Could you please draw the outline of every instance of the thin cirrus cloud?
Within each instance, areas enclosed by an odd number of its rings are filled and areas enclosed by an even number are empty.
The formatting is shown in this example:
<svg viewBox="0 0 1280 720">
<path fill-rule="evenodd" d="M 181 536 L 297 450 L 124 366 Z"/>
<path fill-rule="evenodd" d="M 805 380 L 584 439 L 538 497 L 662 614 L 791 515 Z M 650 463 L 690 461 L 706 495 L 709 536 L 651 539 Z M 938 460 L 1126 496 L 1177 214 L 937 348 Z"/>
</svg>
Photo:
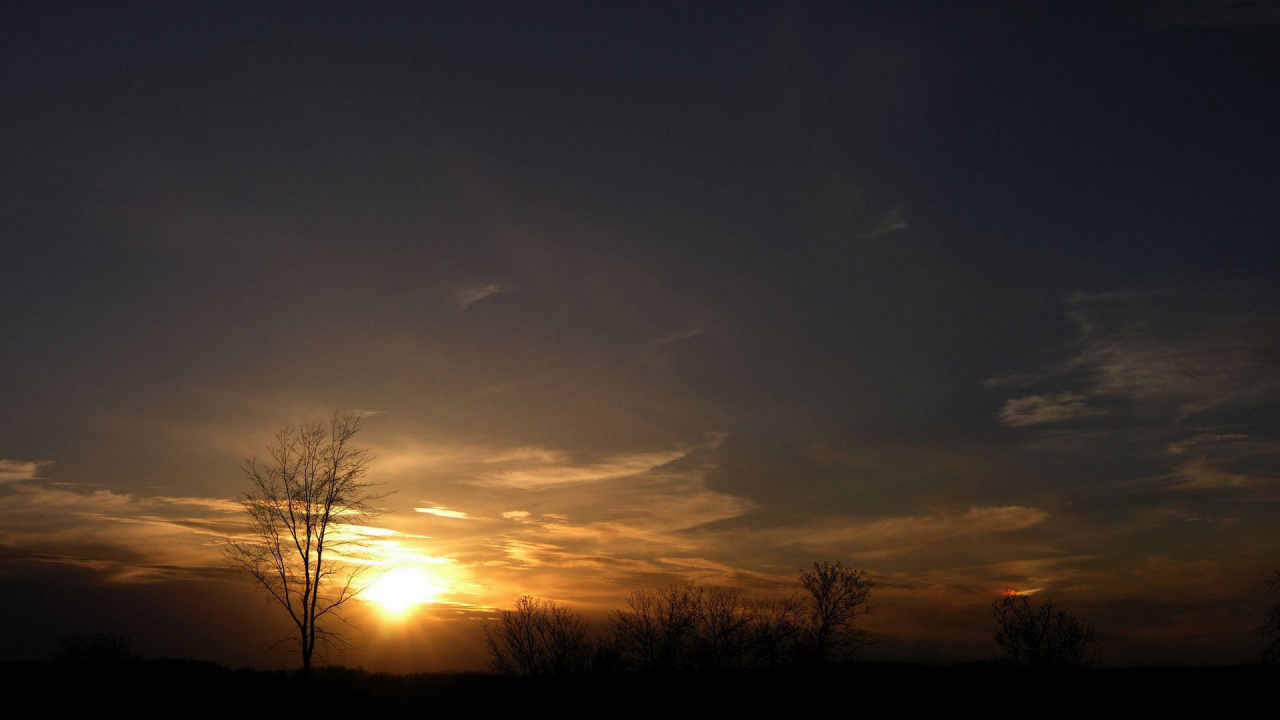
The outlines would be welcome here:
<svg viewBox="0 0 1280 720">
<path fill-rule="evenodd" d="M 899 206 L 891 209 L 887 214 L 883 216 L 873 229 L 861 235 L 862 239 L 875 239 L 907 230 L 909 226 L 909 221 L 904 210 Z"/>
<path fill-rule="evenodd" d="M 656 344 L 661 347 L 672 345 L 701 336 L 706 332 L 701 326 L 696 326 L 668 334 L 659 339 Z"/>
<path fill-rule="evenodd" d="M 448 508 L 440 505 L 431 505 L 426 507 L 415 507 L 413 511 L 420 513 L 442 518 L 457 519 L 469 519 L 469 515 L 465 512 Z"/>
<path fill-rule="evenodd" d="M 878 556 L 885 557 L 926 544 L 961 537 L 973 537 L 1025 530 L 1045 522 L 1050 516 L 1047 512 L 1034 507 L 1016 506 L 974 506 L 961 513 L 942 512 L 928 515 L 895 516 L 860 522 L 847 522 L 815 524 L 802 528 L 774 530 L 770 534 L 776 541 L 812 547 L 827 547 L 836 546 L 864 550 L 874 549 Z"/>
<path fill-rule="evenodd" d="M 1055 385 L 1053 390 L 1008 398 L 998 413 L 999 422 L 1013 428 L 1035 428 L 1026 447 L 1071 455 L 1101 457 L 1105 452 L 1121 452 L 1130 468 L 1106 481 L 1106 493 L 1214 493 L 1239 499 L 1268 500 L 1280 475 L 1280 431 L 1277 427 L 1280 383 L 1280 315 L 1265 310 L 1275 298 L 1236 288 L 1202 288 L 1076 295 L 1069 298 L 1067 314 L 1081 332 L 1064 356 L 1028 373 L 992 378 L 984 384 L 995 390 Z"/>
<path fill-rule="evenodd" d="M 488 476 L 485 480 L 492 484 L 522 488 L 536 488 L 569 483 L 588 483 L 630 477 L 646 473 L 685 457 L 690 453 L 688 448 L 663 451 L 615 455 L 598 462 L 578 465 L 549 462 L 529 467 L 499 471 Z"/>
<path fill-rule="evenodd" d="M 1206 432 L 1184 439 L 1168 443 L 1165 449 L 1169 455 L 1183 455 L 1198 447 L 1241 442 L 1249 439 L 1251 435 L 1239 433 Z"/>
<path fill-rule="evenodd" d="M 1090 406 L 1084 396 L 1077 393 L 1064 392 L 1013 398 L 1007 401 L 1000 411 L 999 416 L 1000 422 L 1008 426 L 1017 427 L 1068 422 L 1087 417 L 1104 414 L 1102 410 Z"/>
<path fill-rule="evenodd" d="M 1200 457 L 1178 465 L 1168 477 L 1167 490 L 1175 492 L 1190 492 L 1212 490 L 1229 490 L 1252 491 L 1262 490 L 1274 484 L 1275 478 L 1261 474 L 1234 472 L 1221 468 L 1206 458 Z"/>
<path fill-rule="evenodd" d="M 1068 299 L 1068 316 L 1080 329 L 1080 337 L 1068 356 L 1034 372 L 990 378 L 983 383 L 993 389 L 1051 383 L 1065 387 L 1059 391 L 1014 398 L 1002 408 L 1000 418 L 1006 424 L 1016 426 L 1063 421 L 1100 413 L 1093 404 L 1105 400 L 1142 408 L 1148 414 L 1161 412 L 1178 421 L 1224 406 L 1267 404 L 1280 397 L 1280 370 L 1274 360 L 1280 348 L 1280 322 L 1273 314 L 1240 310 L 1221 301 L 1211 291 L 1183 293 L 1161 292 L 1076 295 Z"/>
<path fill-rule="evenodd" d="M 486 283 L 462 288 L 455 293 L 455 299 L 462 310 L 466 310 L 472 305 L 485 299 L 498 294 L 511 292 L 516 289 L 513 284 L 502 282 Z"/>
</svg>

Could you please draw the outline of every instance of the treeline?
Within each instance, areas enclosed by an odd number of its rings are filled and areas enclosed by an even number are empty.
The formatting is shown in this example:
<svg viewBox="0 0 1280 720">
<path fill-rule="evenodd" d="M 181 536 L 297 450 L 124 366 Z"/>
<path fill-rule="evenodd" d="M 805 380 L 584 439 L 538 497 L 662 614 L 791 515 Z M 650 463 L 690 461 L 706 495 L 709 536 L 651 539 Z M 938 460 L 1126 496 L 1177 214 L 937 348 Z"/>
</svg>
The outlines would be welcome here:
<svg viewBox="0 0 1280 720">
<path fill-rule="evenodd" d="M 687 585 L 635 591 L 626 599 L 626 607 L 610 613 L 604 635 L 593 637 L 585 617 L 570 607 L 525 595 L 485 628 L 485 641 L 490 654 L 489 669 L 498 674 L 520 676 L 570 675 L 589 671 L 608 672 L 632 671 L 651 672 L 716 671 L 776 667 L 847 660 L 861 647 L 876 642 L 872 634 L 857 626 L 858 619 L 872 610 L 868 600 L 874 584 L 867 572 L 835 563 L 815 563 L 812 570 L 800 573 L 798 590 L 784 597 L 752 598 L 737 588 Z"/>
</svg>

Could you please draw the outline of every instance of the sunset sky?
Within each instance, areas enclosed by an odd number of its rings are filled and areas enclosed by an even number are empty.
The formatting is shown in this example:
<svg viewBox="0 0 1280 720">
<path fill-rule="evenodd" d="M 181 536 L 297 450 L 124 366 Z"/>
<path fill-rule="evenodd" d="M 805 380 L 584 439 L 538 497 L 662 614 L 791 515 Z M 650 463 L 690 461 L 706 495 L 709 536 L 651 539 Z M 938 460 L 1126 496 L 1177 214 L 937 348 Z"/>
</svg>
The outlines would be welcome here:
<svg viewBox="0 0 1280 720">
<path fill-rule="evenodd" d="M 846 2 L 68 3 L 8 2 L 0 11 L 0 401 L 0 572 L 6 591 L 0 660 L 50 656 L 66 633 L 107 630 L 131 636 L 141 653 L 287 668 L 296 661 L 267 647 L 284 619 L 221 561 L 222 545 L 242 529 L 243 460 L 261 454 L 277 428 L 345 409 L 364 416 L 359 442 L 376 454 L 368 477 L 393 492 L 369 533 L 382 586 L 355 608 L 357 651 L 336 661 L 395 671 L 480 668 L 480 623 L 524 592 L 574 605 L 597 623 L 632 590 L 686 580 L 778 595 L 814 560 L 841 560 L 874 576 L 874 660 L 980 660 L 994 654 L 988 605 L 1007 587 L 1051 595 L 1098 624 L 1108 663 L 1233 663 L 1254 660 L 1267 580 L 1280 561 L 1280 9 L 1266 2 Z"/>
</svg>

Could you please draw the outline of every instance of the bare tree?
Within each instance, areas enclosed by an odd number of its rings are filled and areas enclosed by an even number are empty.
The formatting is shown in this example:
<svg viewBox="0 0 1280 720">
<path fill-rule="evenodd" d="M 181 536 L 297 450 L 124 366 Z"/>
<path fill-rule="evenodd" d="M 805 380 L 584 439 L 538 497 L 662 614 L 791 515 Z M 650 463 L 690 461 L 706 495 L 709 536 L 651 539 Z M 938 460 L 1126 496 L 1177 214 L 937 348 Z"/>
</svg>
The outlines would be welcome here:
<svg viewBox="0 0 1280 720">
<path fill-rule="evenodd" d="M 799 579 L 804 590 L 802 596 L 803 608 L 801 612 L 802 626 L 801 632 L 804 651 L 810 660 L 820 663 L 835 660 L 846 660 L 852 657 L 861 646 L 873 644 L 877 641 L 872 634 L 856 626 L 856 620 L 872 611 L 868 603 L 870 592 L 874 584 L 867 572 L 844 566 L 840 563 L 815 562 L 812 571 L 801 572 Z"/>
<path fill-rule="evenodd" d="M 1264 622 L 1257 632 L 1261 640 L 1265 642 L 1262 659 L 1263 663 L 1280 663 L 1280 601 L 1267 607 L 1264 616 Z M 1280 569 L 1277 569 L 1267 588 L 1272 591 L 1280 591 Z"/>
<path fill-rule="evenodd" d="M 795 659 L 801 635 L 803 603 L 798 593 L 787 596 L 748 601 L 751 618 L 751 644 L 752 662 L 756 667 L 776 668 L 787 664 Z"/>
<path fill-rule="evenodd" d="M 330 620 L 346 622 L 339 609 L 359 592 L 356 579 L 365 566 L 358 561 L 362 545 L 356 528 L 380 512 L 374 504 L 386 494 L 375 492 L 376 485 L 364 480 L 372 458 L 367 449 L 353 447 L 352 440 L 359 430 L 359 418 L 353 414 L 335 415 L 330 420 L 312 422 L 280 430 L 268 450 L 271 459 L 265 463 L 251 458 L 243 469 L 252 486 L 240 499 L 250 523 L 248 534 L 230 540 L 225 553 L 228 564 L 250 576 L 265 593 L 288 613 L 293 628 L 279 641 L 294 644 L 301 656 L 303 676 L 309 676 L 314 654 L 319 647 L 321 661 L 327 648 L 342 650 L 348 645 Z"/>
<path fill-rule="evenodd" d="M 1050 668 L 1086 667 L 1097 662 L 1098 638 L 1093 624 L 1076 616 L 1049 598 L 1038 604 L 1032 602 L 1029 596 L 1010 591 L 1001 599 L 992 603 L 992 613 L 996 621 L 995 641 L 1005 651 L 1008 662 L 1019 666 Z"/>
<path fill-rule="evenodd" d="M 691 661 L 697 668 L 709 670 L 723 670 L 743 667 L 748 662 L 751 640 L 750 629 L 752 614 L 739 588 L 714 586 L 709 588 L 689 587 L 691 621 L 690 625 Z"/>
<path fill-rule="evenodd" d="M 484 628 L 485 642 L 491 656 L 489 663 L 490 669 L 497 674 L 522 676 L 563 675 L 583 672 L 589 668 L 595 649 L 587 637 L 587 625 L 584 617 L 567 606 L 525 595 L 517 600 L 513 609 L 503 611 L 496 623 L 486 624 Z"/>
<path fill-rule="evenodd" d="M 693 619 L 692 612 L 693 600 L 691 587 L 671 585 L 657 590 L 640 590 L 632 592 L 627 601 L 627 609 L 613 611 L 610 616 L 610 630 L 614 646 L 625 664 L 636 670 L 661 672 L 684 669 Z"/>
</svg>

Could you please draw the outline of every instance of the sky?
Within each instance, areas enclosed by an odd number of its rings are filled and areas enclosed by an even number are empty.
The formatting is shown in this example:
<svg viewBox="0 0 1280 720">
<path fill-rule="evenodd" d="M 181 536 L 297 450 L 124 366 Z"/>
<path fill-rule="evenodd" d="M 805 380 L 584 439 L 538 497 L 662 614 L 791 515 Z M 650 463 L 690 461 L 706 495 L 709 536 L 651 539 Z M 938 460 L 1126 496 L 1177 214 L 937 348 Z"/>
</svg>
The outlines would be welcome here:
<svg viewBox="0 0 1280 720">
<path fill-rule="evenodd" d="M 353 606 L 356 650 L 336 662 L 397 671 L 480 668 L 480 625 L 523 593 L 572 604 L 596 624 L 632 590 L 688 581 L 782 595 L 814 560 L 844 561 L 874 576 L 871 659 L 949 662 L 992 657 L 990 604 L 1006 588 L 1053 597 L 1098 625 L 1107 663 L 1236 663 L 1254 660 L 1268 577 L 1280 561 L 1279 93 L 1280 11 L 1272 2 L 910 2 L 6 3 L 0 11 L 0 308 L 0 575 L 10 591 L 0 622 L 0 660 L 49 656 L 69 632 L 128 634 L 141 652 L 280 668 L 297 661 L 268 648 L 283 618 L 221 561 L 224 542 L 242 530 L 243 461 L 263 453 L 277 428 L 344 410 L 361 414 L 372 479 L 391 492 L 373 529 L 377 574 L 399 570 L 416 589 L 412 606 L 395 613 L 369 599 Z"/>
</svg>

